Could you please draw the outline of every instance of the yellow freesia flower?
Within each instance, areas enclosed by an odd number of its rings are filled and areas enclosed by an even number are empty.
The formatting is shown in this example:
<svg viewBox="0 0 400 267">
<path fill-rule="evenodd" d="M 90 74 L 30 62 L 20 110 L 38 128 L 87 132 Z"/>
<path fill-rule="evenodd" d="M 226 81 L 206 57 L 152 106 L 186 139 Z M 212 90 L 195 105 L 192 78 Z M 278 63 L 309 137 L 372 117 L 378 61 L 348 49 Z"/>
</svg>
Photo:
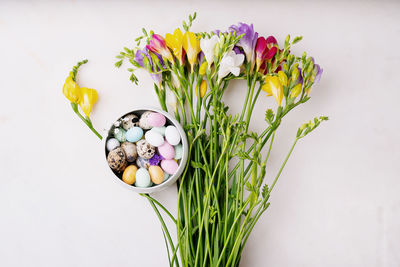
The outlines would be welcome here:
<svg viewBox="0 0 400 267">
<path fill-rule="evenodd" d="M 78 102 L 80 98 L 80 92 L 81 92 L 79 87 L 73 79 L 71 75 L 71 73 L 67 78 L 63 87 L 63 93 L 66 98 L 71 102 L 74 103 L 78 103 Z"/>
<path fill-rule="evenodd" d="M 167 33 L 165 37 L 166 43 L 167 46 L 172 50 L 174 55 L 177 57 L 181 65 L 182 63 L 183 65 L 182 57 L 183 53 L 182 48 L 183 50 L 183 35 L 180 29 L 178 27 L 174 32 L 173 34 Z"/>
<path fill-rule="evenodd" d="M 291 73 L 291 81 L 296 81 L 298 79 L 299 75 L 299 71 L 297 65 L 296 67 L 297 63 L 293 68 L 292 72 Z"/>
<path fill-rule="evenodd" d="M 191 66 L 191 70 L 193 71 L 194 66 L 197 61 L 197 56 L 200 51 L 200 42 L 197 38 L 195 34 L 191 32 L 185 32 L 184 36 L 183 37 L 183 48 L 185 49 L 187 56 L 189 62 Z"/>
<path fill-rule="evenodd" d="M 82 87 L 81 90 L 81 98 L 79 102 L 79 104 L 83 112 L 88 116 L 89 116 L 94 105 L 98 98 L 97 90 L 84 87 Z"/>
<path fill-rule="evenodd" d="M 290 96 L 291 98 L 295 98 L 301 93 L 302 89 L 302 84 L 300 83 L 295 86 L 294 87 L 291 92 Z"/>
<path fill-rule="evenodd" d="M 288 80 L 287 76 L 283 71 L 279 71 L 278 74 L 279 79 L 281 83 L 283 86 L 287 86 L 287 82 Z"/>
<path fill-rule="evenodd" d="M 202 81 L 200 85 L 200 95 L 202 99 L 205 95 L 207 90 L 207 84 L 206 80 L 202 80 Z M 199 88 L 196 88 L 196 97 L 198 97 L 198 91 L 197 89 Z"/>
<path fill-rule="evenodd" d="M 266 94 L 269 96 L 273 95 L 275 99 L 279 106 L 280 106 L 283 98 L 283 88 L 281 83 L 279 79 L 279 77 L 275 76 L 268 75 L 265 79 L 265 83 L 262 87 L 262 91 L 263 90 L 268 93 Z"/>
<path fill-rule="evenodd" d="M 205 60 L 200 66 L 199 70 L 199 74 L 201 75 L 205 75 L 208 65 L 208 64 Z"/>
</svg>

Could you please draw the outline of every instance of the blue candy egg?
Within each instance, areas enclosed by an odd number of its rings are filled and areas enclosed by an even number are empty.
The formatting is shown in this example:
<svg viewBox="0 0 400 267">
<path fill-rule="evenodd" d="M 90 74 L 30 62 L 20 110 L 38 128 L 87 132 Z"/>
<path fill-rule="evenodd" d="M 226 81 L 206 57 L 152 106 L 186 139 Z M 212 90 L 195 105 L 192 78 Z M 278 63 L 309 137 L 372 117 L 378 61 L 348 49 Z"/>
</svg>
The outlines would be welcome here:
<svg viewBox="0 0 400 267">
<path fill-rule="evenodd" d="M 136 142 L 140 140 L 142 138 L 143 134 L 143 130 L 139 127 L 131 127 L 126 133 L 126 140 L 130 142 Z"/>
</svg>

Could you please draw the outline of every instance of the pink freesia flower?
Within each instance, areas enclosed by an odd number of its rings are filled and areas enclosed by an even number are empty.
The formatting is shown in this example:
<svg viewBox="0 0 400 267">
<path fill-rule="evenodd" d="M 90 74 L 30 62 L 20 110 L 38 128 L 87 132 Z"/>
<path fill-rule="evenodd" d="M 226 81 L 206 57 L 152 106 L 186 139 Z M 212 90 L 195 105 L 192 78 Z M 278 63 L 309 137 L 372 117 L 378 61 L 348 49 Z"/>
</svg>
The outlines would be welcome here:
<svg viewBox="0 0 400 267">
<path fill-rule="evenodd" d="M 170 51 L 166 45 L 165 39 L 160 35 L 156 34 L 154 34 L 151 39 L 149 44 L 146 46 L 148 50 L 149 50 L 152 52 L 157 53 L 161 55 L 165 58 L 169 60 L 170 62 L 174 62 L 173 59 L 172 55 Z"/>
</svg>

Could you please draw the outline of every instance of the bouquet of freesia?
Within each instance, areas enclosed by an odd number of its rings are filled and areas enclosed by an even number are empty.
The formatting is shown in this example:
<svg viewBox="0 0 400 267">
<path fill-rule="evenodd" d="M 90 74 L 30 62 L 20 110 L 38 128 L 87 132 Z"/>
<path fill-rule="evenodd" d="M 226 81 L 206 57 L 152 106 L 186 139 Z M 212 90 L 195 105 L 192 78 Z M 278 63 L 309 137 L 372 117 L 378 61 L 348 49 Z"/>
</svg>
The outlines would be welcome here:
<svg viewBox="0 0 400 267">
<path fill-rule="evenodd" d="M 300 41 L 303 37 L 295 37 L 292 42 L 289 35 L 281 48 L 273 36 L 265 38 L 255 32 L 252 25 L 241 23 L 232 26 L 225 32 L 218 31 L 195 33 L 189 31 L 196 16 L 195 12 L 183 26 L 184 33 L 178 28 L 172 33 L 168 33 L 164 36 L 143 30 L 143 35 L 136 39 L 137 47 L 133 49 L 125 48 L 118 56 L 117 68 L 127 59 L 134 67 L 129 69 L 133 83 L 138 81 L 133 71 L 140 69 L 148 71 L 154 80 L 154 88 L 163 109 L 174 113 L 187 132 L 190 146 L 189 162 L 178 184 L 178 213 L 176 218 L 160 203 L 149 195 L 144 195 L 149 199 L 161 222 L 166 241 L 170 265 L 197 266 L 238 266 L 241 258 L 241 253 L 255 224 L 268 207 L 271 193 L 297 141 L 316 128 L 326 117 L 320 117 L 302 125 L 297 131 L 294 142 L 281 167 L 270 185 L 264 183 L 267 164 L 276 132 L 283 118 L 293 109 L 309 100 L 312 86 L 319 81 L 323 70 L 305 52 L 300 58 L 290 53 L 290 47 Z M 241 114 L 228 114 L 228 106 L 221 100 L 230 82 L 239 79 L 246 80 L 247 88 Z M 265 114 L 266 128 L 262 133 L 250 132 L 249 127 L 251 116 L 259 94 L 266 94 L 274 97 L 277 103 L 276 107 L 267 109 Z M 163 218 L 160 213 L 160 207 L 177 226 L 177 243 L 174 244 Z M 264 158 L 261 153 L 264 148 L 268 151 Z M 139 49 L 142 41 L 147 44 Z M 179 252 L 180 261 L 176 258 Z"/>
<path fill-rule="evenodd" d="M 134 72 L 140 69 L 148 72 L 154 80 L 154 89 L 163 110 L 171 112 L 184 127 L 190 144 L 188 164 L 178 183 L 178 211 L 175 217 L 159 202 L 150 195 L 142 195 L 149 200 L 161 223 L 166 243 L 170 265 L 195 266 L 239 266 L 243 249 L 256 223 L 269 206 L 269 198 L 297 142 L 317 127 L 326 117 L 319 117 L 300 126 L 295 136 L 293 144 L 271 184 L 265 184 L 266 169 L 276 132 L 282 120 L 290 111 L 309 100 L 312 86 L 319 81 L 323 70 L 305 52 L 300 58 L 291 53 L 291 46 L 300 41 L 303 37 L 296 37 L 292 41 L 288 35 L 282 47 L 273 36 L 263 37 L 255 32 L 252 25 L 241 23 L 232 26 L 225 32 L 220 31 L 193 33 L 190 28 L 196 16 L 195 12 L 183 25 L 183 32 L 180 28 L 164 36 L 143 30 L 143 35 L 135 40 L 137 46 L 133 49 L 125 48 L 117 57 L 116 67 L 120 67 L 125 59 L 133 66 L 127 69 L 131 74 L 130 79 L 137 84 L 138 80 Z M 80 118 L 95 132 L 88 116 L 96 97 L 87 97 L 88 89 L 78 87 L 75 82 L 77 65 L 66 82 L 64 93 L 70 100 L 75 113 L 79 104 L 87 116 Z M 230 82 L 238 79 L 245 80 L 247 87 L 241 113 L 229 114 L 227 105 L 222 101 Z M 265 111 L 265 128 L 260 134 L 250 131 L 249 126 L 253 111 L 259 95 L 274 96 L 277 104 Z M 166 225 L 162 212 L 176 225 L 177 235 L 175 244 Z"/>
</svg>

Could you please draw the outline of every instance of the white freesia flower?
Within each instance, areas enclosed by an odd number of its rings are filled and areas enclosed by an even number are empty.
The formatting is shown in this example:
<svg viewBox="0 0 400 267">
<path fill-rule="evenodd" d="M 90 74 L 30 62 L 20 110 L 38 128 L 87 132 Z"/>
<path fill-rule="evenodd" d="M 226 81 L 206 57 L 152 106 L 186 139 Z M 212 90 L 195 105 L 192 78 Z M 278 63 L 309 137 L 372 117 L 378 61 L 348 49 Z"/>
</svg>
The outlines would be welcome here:
<svg viewBox="0 0 400 267">
<path fill-rule="evenodd" d="M 166 102 L 169 107 L 174 111 L 176 110 L 177 106 L 177 99 L 175 94 L 168 88 L 166 88 Z"/>
<path fill-rule="evenodd" d="M 210 67 L 214 60 L 215 50 L 216 45 L 218 44 L 220 40 L 218 36 L 217 35 L 213 35 L 210 39 L 201 39 L 200 42 L 200 47 L 204 54 L 206 61 Z"/>
<path fill-rule="evenodd" d="M 178 78 L 175 73 L 171 72 L 172 81 L 172 85 L 176 88 L 179 89 L 180 87 L 180 83 Z"/>
<path fill-rule="evenodd" d="M 218 72 L 219 81 L 230 73 L 235 74 L 233 75 L 238 76 L 240 73 L 240 67 L 244 61 L 244 55 L 242 54 L 237 54 L 233 51 L 229 51 L 231 52 L 226 53 L 221 60 Z"/>
</svg>

